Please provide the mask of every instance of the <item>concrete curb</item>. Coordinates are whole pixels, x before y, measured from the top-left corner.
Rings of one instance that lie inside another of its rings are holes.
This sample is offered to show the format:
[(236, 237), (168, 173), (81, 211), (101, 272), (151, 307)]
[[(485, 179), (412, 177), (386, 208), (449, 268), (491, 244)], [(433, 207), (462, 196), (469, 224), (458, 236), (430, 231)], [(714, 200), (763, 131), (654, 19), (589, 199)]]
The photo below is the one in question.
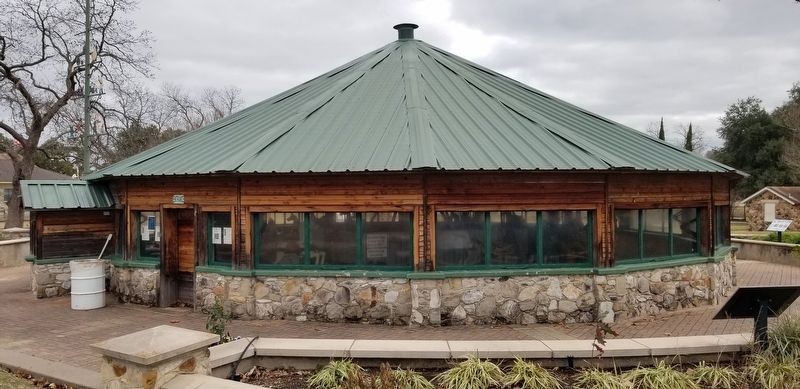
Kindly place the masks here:
[(14, 371), (20, 371), (36, 377), (46, 379), (52, 382), (70, 386), (80, 389), (99, 389), (103, 387), (101, 378), (99, 372), (69, 365), (59, 362), (50, 361), (11, 350), (0, 349), (0, 365)]

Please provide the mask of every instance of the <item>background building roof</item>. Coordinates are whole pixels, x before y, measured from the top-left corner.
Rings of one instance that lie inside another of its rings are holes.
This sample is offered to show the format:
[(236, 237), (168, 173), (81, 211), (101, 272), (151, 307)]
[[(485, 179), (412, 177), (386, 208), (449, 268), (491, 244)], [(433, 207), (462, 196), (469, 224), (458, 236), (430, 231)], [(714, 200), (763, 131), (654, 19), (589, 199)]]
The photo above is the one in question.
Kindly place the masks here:
[(792, 205), (800, 204), (800, 186), (767, 186), (763, 188), (744, 199), (740, 201), (741, 205), (747, 202), (765, 192), (770, 192), (786, 201)]
[[(8, 155), (4, 153), (0, 153), (0, 183), (8, 183), (12, 182), (14, 171), (12, 162)], [(34, 167), (33, 173), (31, 179), (44, 180), (67, 179), (71, 179), (71, 177), (66, 175), (38, 167)]]
[[(113, 176), (187, 175), (233, 172), (250, 173), (379, 171), (402, 171), (420, 169), (458, 170), (597, 170), (628, 169), (658, 171), (734, 172), (732, 168), (701, 157), (575, 106), (421, 41), (402, 35), (400, 39), (307, 82), (205, 127), (126, 159), (90, 175), (90, 179)], [(400, 28), (402, 34), (412, 27)]]

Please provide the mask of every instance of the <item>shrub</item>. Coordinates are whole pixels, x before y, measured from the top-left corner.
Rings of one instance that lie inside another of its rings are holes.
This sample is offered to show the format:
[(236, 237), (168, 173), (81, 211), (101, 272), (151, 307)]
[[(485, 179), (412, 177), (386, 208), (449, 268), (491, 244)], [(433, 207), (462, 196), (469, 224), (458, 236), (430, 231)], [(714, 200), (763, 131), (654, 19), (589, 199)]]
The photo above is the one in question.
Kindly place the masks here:
[(453, 367), (441, 373), (434, 378), (435, 381), (443, 385), (444, 389), (485, 389), (494, 386), (500, 386), (504, 376), (502, 370), (495, 364), (488, 360), (482, 360), (475, 356), (470, 356), (465, 360), (457, 364)]
[(768, 354), (761, 353), (759, 354), (753, 354), (750, 359), (750, 362), (746, 370), (749, 377), (760, 387), (765, 389), (782, 388), (794, 388), (800, 386), (800, 366), (794, 359), (781, 357)]
[[(796, 244), (800, 244), (800, 233), (796, 233), (784, 232), (782, 235), (782, 242), (785, 243)], [(777, 233), (772, 232), (760, 239), (768, 241), (776, 242), (778, 241), (777, 237)]]
[(645, 368), (641, 367), (627, 372), (623, 375), (626, 380), (629, 381), (633, 389), (674, 389), (678, 388), (685, 389), (698, 389), (700, 388), (688, 375), (673, 368), (673, 366), (667, 364), (663, 361), (659, 361), (657, 365)]
[(630, 387), (624, 379), (624, 378), (610, 371), (603, 370), (596, 368), (590, 368), (579, 371), (576, 376), (575, 379), (574, 387), (578, 389), (625, 389)]
[(220, 343), (224, 343), (228, 342), (232, 339), (228, 330), (227, 327), (233, 317), (230, 312), (226, 310), (219, 296), (215, 296), (214, 304), (211, 307), (203, 309), (203, 313), (207, 314), (206, 327), (207, 331), (216, 334), (220, 336)]
[(509, 371), (506, 376), (505, 382), (507, 386), (519, 387), (523, 389), (561, 389), (561, 382), (548, 370), (535, 363), (525, 361), (518, 357), (514, 361)]
[(741, 376), (737, 371), (730, 367), (724, 367), (717, 365), (708, 365), (703, 361), (688, 371), (689, 376), (699, 385), (703, 387), (726, 389), (732, 389), (742, 387), (742, 382)]
[(332, 360), (309, 377), (308, 382), (308, 387), (316, 389), (337, 389), (343, 387), (348, 380), (363, 380), (363, 369), (349, 359)]

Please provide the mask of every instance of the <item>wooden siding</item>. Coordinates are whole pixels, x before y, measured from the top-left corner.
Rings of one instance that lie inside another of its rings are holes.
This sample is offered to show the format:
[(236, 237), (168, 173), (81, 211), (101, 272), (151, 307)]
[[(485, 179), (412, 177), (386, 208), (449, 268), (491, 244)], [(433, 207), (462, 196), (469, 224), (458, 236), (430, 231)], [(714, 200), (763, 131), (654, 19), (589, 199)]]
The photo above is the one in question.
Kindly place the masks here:
[(106, 249), (106, 255), (114, 254), (116, 244), (115, 211), (91, 211), (57, 211), (35, 212), (33, 216), (33, 253), (39, 258), (53, 258), (75, 256), (98, 256), (109, 234), (113, 234), (111, 241)]
[[(418, 271), (435, 268), (435, 216), (437, 211), (481, 210), (486, 211), (517, 210), (591, 210), (595, 214), (594, 248), (596, 265), (609, 266), (613, 264), (613, 214), (615, 209), (631, 209), (677, 207), (700, 207), (704, 217), (713, 211), (713, 206), (729, 204), (730, 180), (727, 176), (689, 173), (663, 173), (649, 174), (634, 172), (607, 173), (565, 172), (441, 172), (431, 171), (406, 173), (258, 175), (131, 179), (115, 183), (112, 187), (127, 215), (136, 210), (156, 210), (171, 203), (173, 194), (183, 194), (187, 205), (197, 206), (199, 216), (195, 224), (194, 255), (201, 265), (205, 263), (205, 223), (202, 212), (231, 212), (235, 239), (233, 269), (252, 269), (252, 214), (257, 212), (360, 211), (395, 211), (412, 212), (414, 216), (414, 268)], [(701, 241), (705, 243), (704, 253), (709, 251), (713, 227), (709, 222), (702, 229)], [(129, 233), (127, 246), (131, 247), (133, 234)]]

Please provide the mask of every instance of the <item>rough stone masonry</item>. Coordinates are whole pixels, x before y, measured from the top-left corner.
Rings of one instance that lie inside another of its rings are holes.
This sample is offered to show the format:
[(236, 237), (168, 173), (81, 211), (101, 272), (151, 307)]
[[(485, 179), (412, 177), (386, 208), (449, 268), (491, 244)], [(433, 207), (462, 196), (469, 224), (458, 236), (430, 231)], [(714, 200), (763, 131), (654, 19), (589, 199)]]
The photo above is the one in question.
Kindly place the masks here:
[(305, 320), (336, 322), (351, 321), (405, 325), (409, 324), (426, 325), (567, 323), (600, 321), (610, 323), (621, 317), (632, 317), (715, 303), (729, 292), (733, 284), (735, 256), (730, 253), (723, 261), (609, 275), (519, 276), (509, 277), (465, 277), (424, 280), (401, 278), (293, 277), (248, 277), (228, 276), (211, 273), (198, 273), (196, 277), (196, 303), (207, 308), (218, 298), (239, 318)]

